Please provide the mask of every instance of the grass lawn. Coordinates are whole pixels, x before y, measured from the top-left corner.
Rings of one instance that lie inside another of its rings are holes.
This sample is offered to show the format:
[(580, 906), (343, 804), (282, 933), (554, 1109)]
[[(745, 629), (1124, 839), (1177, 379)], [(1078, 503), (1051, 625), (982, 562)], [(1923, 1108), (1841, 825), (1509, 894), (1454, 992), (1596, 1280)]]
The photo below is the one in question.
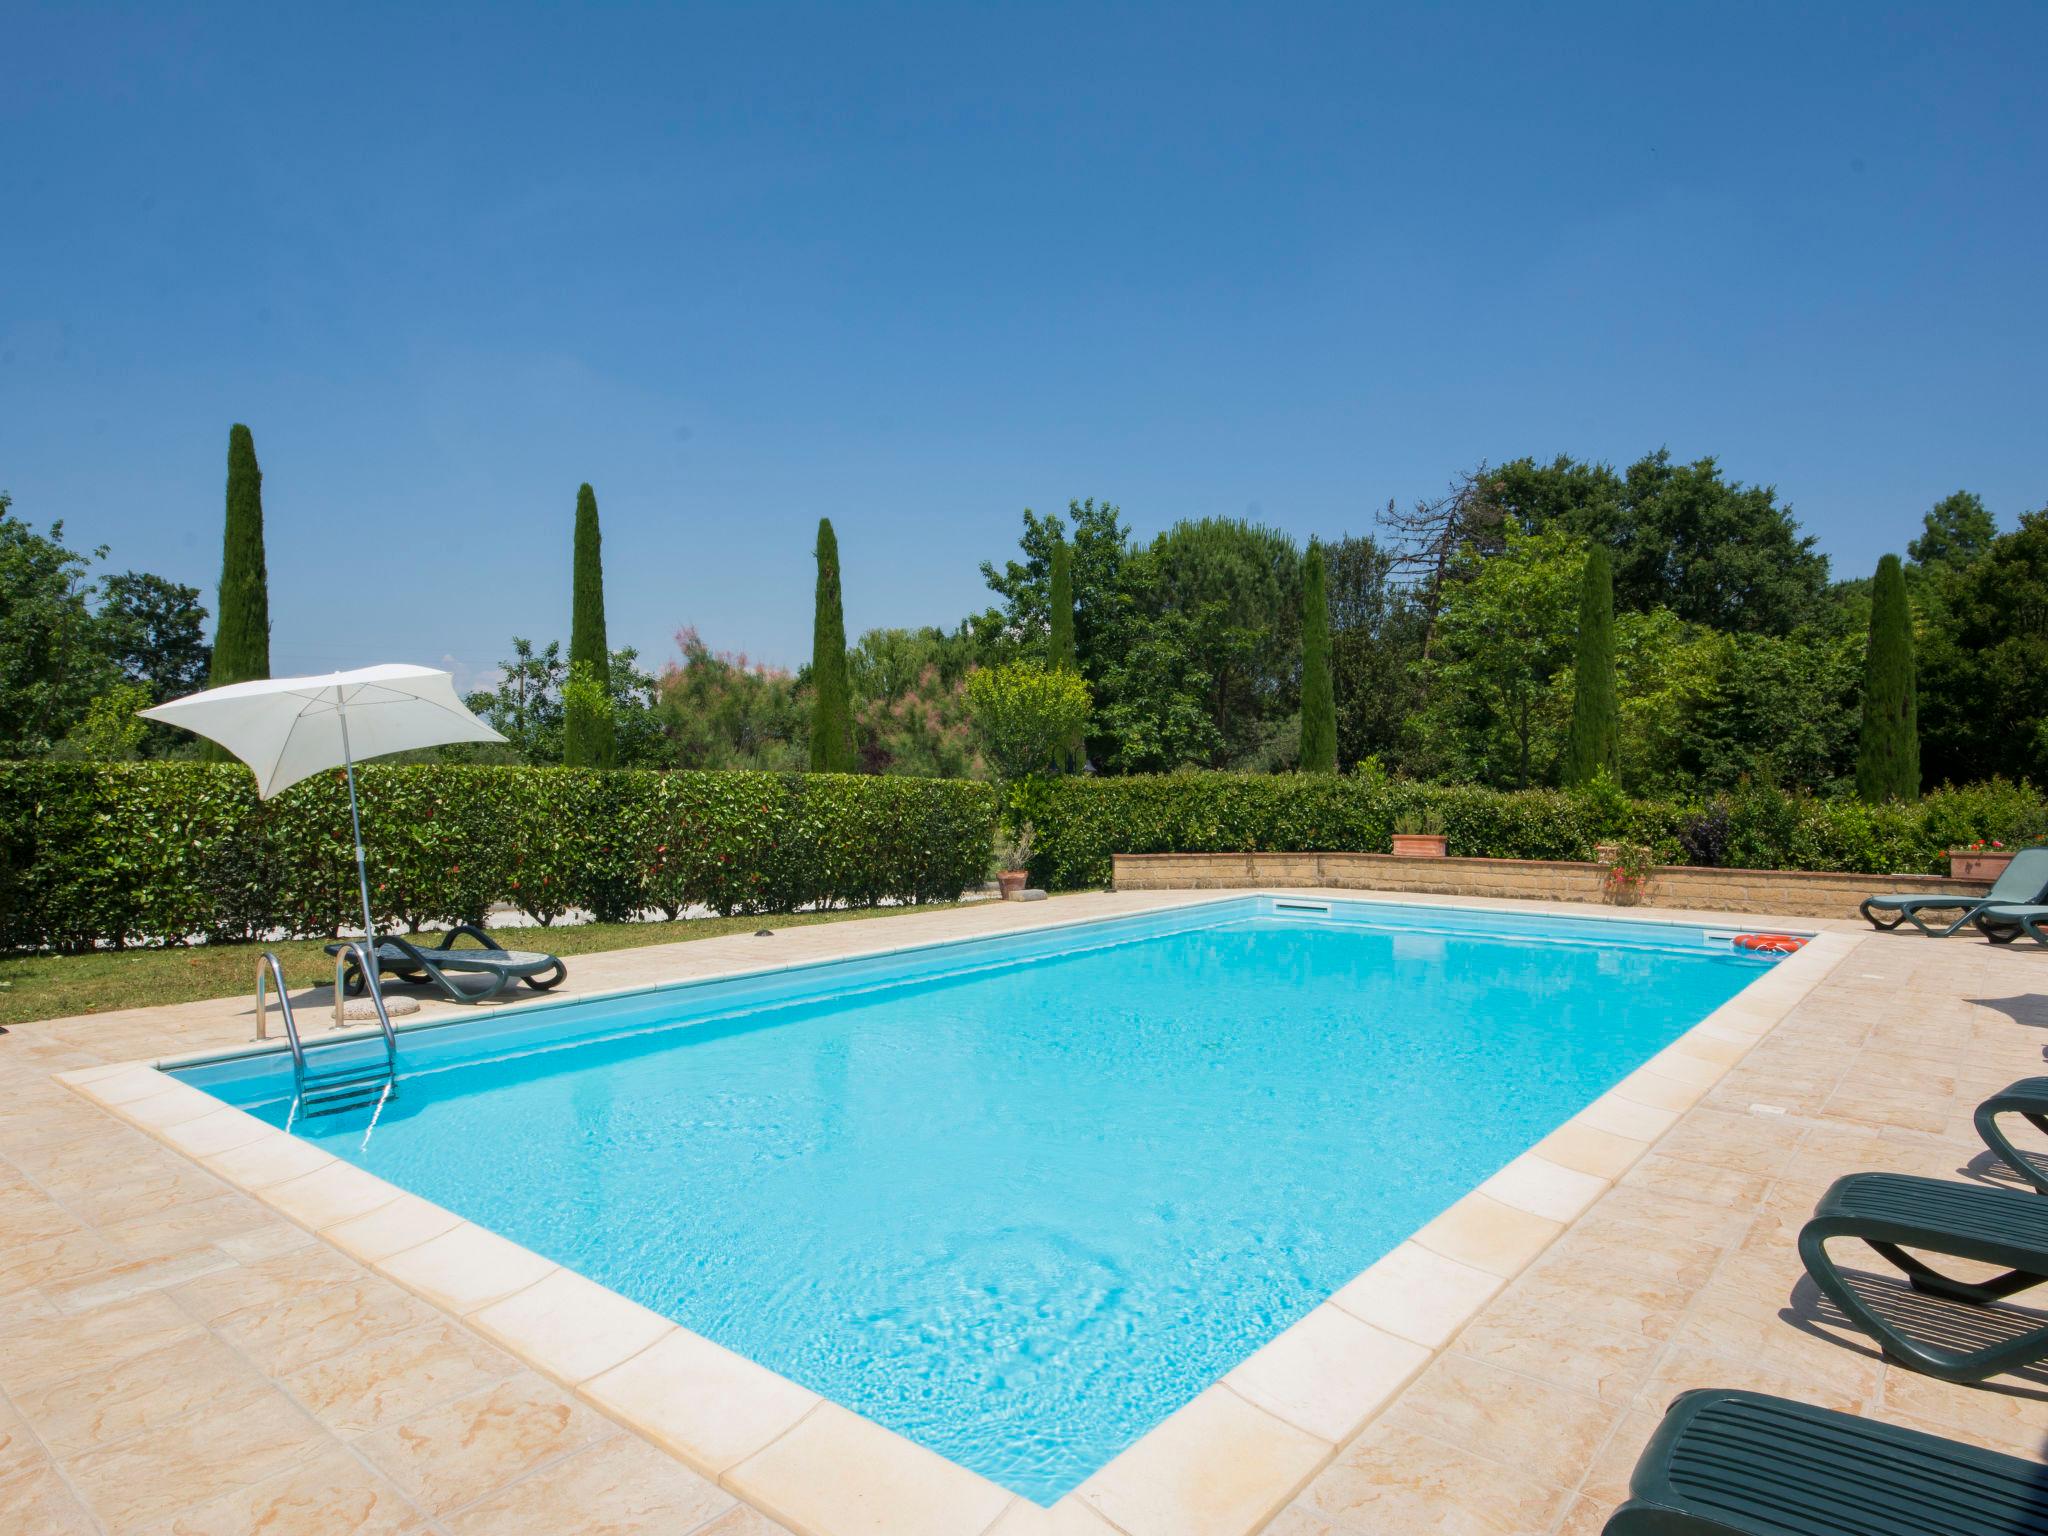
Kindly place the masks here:
[[(265, 947), (276, 949), (290, 988), (332, 983), (334, 961), (323, 953), (323, 941), (307, 940), (264, 945), (252, 943), (0, 958), (0, 1026), (76, 1015), (253, 993), (256, 960)], [(553, 927), (494, 927), (489, 931), (507, 947), (550, 951), (563, 957), (771, 928), (779, 929), (935, 910), (951, 903), (776, 915)]]

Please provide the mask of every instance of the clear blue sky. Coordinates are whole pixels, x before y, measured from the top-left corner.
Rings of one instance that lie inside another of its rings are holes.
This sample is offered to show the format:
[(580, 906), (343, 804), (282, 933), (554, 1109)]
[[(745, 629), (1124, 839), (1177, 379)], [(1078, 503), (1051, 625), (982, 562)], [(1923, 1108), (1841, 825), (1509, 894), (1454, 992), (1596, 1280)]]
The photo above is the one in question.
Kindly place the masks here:
[(845, 557), (848, 625), (950, 623), (985, 601), (975, 565), (1014, 546), (1020, 509), (1109, 496), (1145, 534), (1186, 515), (1254, 515), (1302, 535), (1368, 531), (1377, 505), (1431, 491), (1475, 460), (1564, 452), (1624, 462), (1660, 444), (1778, 487), (1844, 572), (1861, 575), (1947, 490), (1975, 488), (2005, 522), (2045, 501), (2048, 6), (2020, 5), (1246, 7), (408, 9), (31, 6), (0, 0), (0, 480), (22, 515), (207, 590), (217, 581), (227, 425), (248, 421), (264, 468), (276, 671), (409, 659), (488, 670), (512, 634), (566, 635), (573, 494), (588, 478), (604, 513), (611, 636), (663, 661), (677, 625), (782, 663), (808, 655), (814, 519), (833, 516)]

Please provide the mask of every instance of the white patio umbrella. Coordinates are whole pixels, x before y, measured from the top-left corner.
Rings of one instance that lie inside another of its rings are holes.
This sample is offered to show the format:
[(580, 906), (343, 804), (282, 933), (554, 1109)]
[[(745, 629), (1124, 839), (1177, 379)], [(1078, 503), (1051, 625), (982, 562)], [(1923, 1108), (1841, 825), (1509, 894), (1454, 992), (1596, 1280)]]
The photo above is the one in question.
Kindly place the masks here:
[(306, 777), (339, 765), (346, 771), (366, 938), (373, 947), (375, 939), (353, 768), (354, 760), (436, 745), (505, 740), (464, 706), (447, 671), (406, 664), (388, 664), (317, 676), (260, 680), (216, 687), (141, 711), (143, 717), (186, 729), (218, 743), (253, 769), (260, 797), (267, 800)]

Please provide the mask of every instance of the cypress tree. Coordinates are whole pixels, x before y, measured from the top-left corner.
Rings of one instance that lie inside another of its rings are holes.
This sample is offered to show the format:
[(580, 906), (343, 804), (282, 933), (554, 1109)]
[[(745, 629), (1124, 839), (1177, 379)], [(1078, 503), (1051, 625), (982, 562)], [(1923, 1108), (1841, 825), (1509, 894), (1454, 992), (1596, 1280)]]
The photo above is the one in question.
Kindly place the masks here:
[(1920, 768), (1911, 613), (1902, 567), (1896, 555), (1886, 554), (1879, 563), (1872, 588), (1872, 606), (1863, 688), (1863, 708), (1856, 773), (1857, 794), (1866, 803), (1916, 799), (1920, 791)]
[(1071, 574), (1071, 547), (1062, 539), (1052, 550), (1050, 576), (1048, 665), (1056, 669), (1078, 670), (1076, 649)]
[(1300, 768), (1307, 773), (1335, 773), (1337, 765), (1336, 720), (1330, 660), (1330, 638), (1324, 558), (1320, 544), (1312, 539), (1303, 565), (1304, 591), (1300, 733)]
[(810, 768), (820, 772), (851, 772), (855, 770), (838, 547), (829, 519), (820, 519), (815, 552), (817, 572), (812, 671), (813, 701), (810, 746)]
[(573, 542), (572, 615), (569, 657), (571, 679), (595, 683), (594, 698), (605, 701), (604, 707), (576, 707), (564, 710), (564, 763), (572, 767), (611, 767), (615, 757), (615, 736), (609, 706), (609, 654), (604, 605), (600, 522), (593, 488), (586, 482), (578, 490)]
[(1619, 769), (1619, 725), (1613, 627), (1613, 589), (1610, 553), (1605, 547), (1596, 545), (1588, 554), (1583, 574), (1575, 659), (1575, 686), (1573, 711), (1566, 748), (1565, 780), (1572, 785), (1590, 783), (1602, 770), (1614, 776)]
[(230, 427), (223, 560), (218, 597), (218, 616), (209, 681), (215, 686), (270, 677), (267, 587), (260, 472), (249, 427), (238, 423)]

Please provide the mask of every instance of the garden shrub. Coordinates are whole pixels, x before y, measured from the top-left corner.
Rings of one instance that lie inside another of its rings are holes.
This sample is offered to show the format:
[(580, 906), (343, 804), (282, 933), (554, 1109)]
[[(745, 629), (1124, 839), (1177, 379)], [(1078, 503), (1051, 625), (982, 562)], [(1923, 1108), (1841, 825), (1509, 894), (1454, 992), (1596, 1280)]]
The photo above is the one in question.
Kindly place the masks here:
[(1846, 799), (1823, 799), (1752, 785), (1707, 802), (1630, 801), (1599, 781), (1583, 790), (1498, 791), (1476, 786), (1425, 785), (1364, 771), (1352, 776), (1191, 774), (1053, 780), (1031, 860), (1033, 880), (1054, 890), (1107, 884), (1114, 852), (1388, 851), (1395, 817), (1432, 812), (1442, 821), (1450, 855), (1589, 861), (1598, 842), (1611, 841), (1645, 845), (1660, 862), (1872, 873), (1945, 873), (1945, 850), (1981, 838), (2027, 843), (2048, 837), (2048, 805), (2031, 786), (2000, 781), (1932, 792), (1920, 801), (1873, 806)]
[[(481, 920), (495, 903), (514, 903), (546, 923), (575, 908), (609, 921), (703, 905), (722, 913), (787, 911), (806, 906), (951, 899), (988, 876), (997, 795), (986, 783), (866, 776), (371, 764), (358, 770), (373, 911), (380, 927)], [(112, 764), (0, 762), (0, 949), (83, 949), (101, 945), (326, 935), (361, 921), (344, 778), (339, 772), (319, 774), (266, 804), (245, 767), (199, 763)]]

